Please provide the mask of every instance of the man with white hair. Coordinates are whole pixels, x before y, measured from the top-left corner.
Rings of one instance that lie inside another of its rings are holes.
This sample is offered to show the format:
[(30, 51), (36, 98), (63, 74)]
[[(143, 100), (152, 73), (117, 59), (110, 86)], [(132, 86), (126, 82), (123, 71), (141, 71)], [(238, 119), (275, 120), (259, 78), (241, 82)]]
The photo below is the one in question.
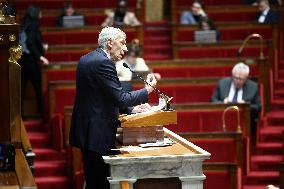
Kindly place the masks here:
[[(134, 108), (128, 108), (133, 112), (142, 112), (151, 108), (148, 104), (142, 104), (148, 102), (148, 95), (153, 91), (153, 87), (147, 85), (142, 89), (127, 93), (123, 91), (116, 72), (115, 62), (121, 60), (127, 50), (126, 43), (126, 36), (124, 32), (117, 28), (107, 27), (100, 32), (98, 40), (99, 48), (81, 57), (77, 67), (76, 76), (76, 96), (73, 110), (70, 134), (70, 144), (81, 149), (83, 158), (84, 170), (86, 185), (85, 189), (109, 189), (109, 184), (107, 178), (109, 175), (109, 168), (104, 162), (102, 156), (111, 154), (111, 149), (114, 148), (117, 128), (119, 124), (118, 118), (119, 114), (119, 108), (135, 106)], [(157, 81), (153, 75), (149, 75), (146, 80), (150, 85), (155, 86)]]
[(249, 79), (248, 80), (249, 72), (249, 67), (245, 64), (241, 62), (235, 65), (232, 70), (232, 77), (221, 79), (218, 83), (217, 87), (212, 96), (211, 101), (217, 103), (250, 103), (251, 110), (252, 132), (253, 133), (254, 133), (258, 116), (259, 113), (261, 108), (260, 99), (258, 92), (258, 84), (253, 81)]

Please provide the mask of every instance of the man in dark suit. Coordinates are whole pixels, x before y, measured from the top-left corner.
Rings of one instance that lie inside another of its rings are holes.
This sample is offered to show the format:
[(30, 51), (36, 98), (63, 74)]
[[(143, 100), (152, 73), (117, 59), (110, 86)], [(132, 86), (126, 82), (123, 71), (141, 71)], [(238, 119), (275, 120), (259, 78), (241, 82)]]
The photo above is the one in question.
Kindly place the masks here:
[[(76, 78), (76, 95), (72, 118), (70, 133), (70, 144), (81, 149), (83, 158), (85, 178), (86, 180), (86, 189), (106, 189), (110, 187), (107, 178), (109, 175), (109, 168), (104, 162), (102, 156), (111, 154), (111, 149), (114, 148), (117, 128), (119, 124), (118, 118), (119, 114), (119, 108), (136, 106), (129, 109), (133, 112), (140, 112), (150, 108), (149, 105), (138, 105), (148, 101), (148, 94), (153, 91), (153, 87), (146, 85), (145, 88), (131, 92), (124, 92), (118, 79), (115, 65), (115, 61), (121, 60), (127, 50), (126, 43), (126, 36), (124, 32), (117, 28), (107, 27), (100, 32), (98, 40), (99, 48), (81, 57), (77, 67)], [(153, 75), (147, 77), (149, 85), (156, 86), (156, 81)]]
[(211, 101), (215, 103), (250, 103), (251, 113), (251, 117), (252, 133), (256, 132), (256, 124), (258, 119), (258, 115), (261, 109), (260, 97), (259, 97), (257, 84), (253, 81), (248, 79), (249, 73), (249, 68), (246, 64), (242, 63), (238, 63), (233, 67), (232, 72), (232, 77), (228, 78), (221, 79), (218, 83), (217, 87), (212, 96)]
[(270, 23), (274, 24), (278, 23), (279, 19), (277, 12), (273, 11), (270, 7), (269, 2), (268, 0), (259, 0), (258, 4), (258, 8), (260, 12), (257, 17), (258, 24), (259, 23)]

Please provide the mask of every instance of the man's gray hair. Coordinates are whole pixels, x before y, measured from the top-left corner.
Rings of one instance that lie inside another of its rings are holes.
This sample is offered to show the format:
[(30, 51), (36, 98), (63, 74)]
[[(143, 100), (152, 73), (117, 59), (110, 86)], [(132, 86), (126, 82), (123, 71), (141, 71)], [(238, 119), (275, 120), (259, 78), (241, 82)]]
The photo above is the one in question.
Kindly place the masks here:
[(112, 40), (112, 41), (117, 39), (118, 37), (122, 37), (126, 39), (126, 35), (123, 31), (118, 28), (112, 27), (107, 27), (103, 28), (99, 34), (98, 41), (99, 48), (100, 47), (104, 49), (107, 49), (106, 44), (108, 40)]
[(242, 62), (237, 63), (233, 68), (232, 71), (232, 75), (236, 74), (235, 73), (240, 71), (245, 73), (246, 75), (247, 76), (248, 76), (250, 71), (248, 66)]

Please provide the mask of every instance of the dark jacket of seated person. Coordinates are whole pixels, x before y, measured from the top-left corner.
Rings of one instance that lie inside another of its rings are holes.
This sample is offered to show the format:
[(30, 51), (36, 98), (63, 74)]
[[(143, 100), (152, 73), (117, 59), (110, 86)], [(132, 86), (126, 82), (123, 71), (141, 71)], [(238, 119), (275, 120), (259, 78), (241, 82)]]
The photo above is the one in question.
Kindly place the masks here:
[(269, 2), (266, 0), (260, 0), (258, 4), (259, 14), (257, 16), (257, 21), (258, 23), (275, 24), (279, 22), (279, 16), (277, 12), (273, 11), (270, 7)]
[(232, 77), (225, 78), (220, 80), (212, 96), (211, 101), (216, 103), (220, 102), (221, 103), (250, 103), (251, 111), (253, 117), (252, 119), (256, 120), (261, 109), (260, 97), (259, 96), (257, 83), (249, 79), (247, 79), (249, 71), (249, 70), (248, 66), (242, 63), (237, 63), (234, 67), (232, 71)]

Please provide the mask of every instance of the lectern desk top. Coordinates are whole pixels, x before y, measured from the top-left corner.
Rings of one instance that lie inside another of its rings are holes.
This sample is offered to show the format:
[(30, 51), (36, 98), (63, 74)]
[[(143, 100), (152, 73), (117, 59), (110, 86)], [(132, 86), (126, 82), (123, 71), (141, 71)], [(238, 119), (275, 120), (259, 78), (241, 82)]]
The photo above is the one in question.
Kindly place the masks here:
[(125, 128), (126, 127), (133, 127), (150, 126), (163, 125), (176, 124), (177, 122), (177, 112), (175, 111), (164, 111), (160, 110), (158, 111), (147, 113), (143, 113), (133, 114), (125, 116), (121, 116), (119, 119), (121, 123), (121, 127)]

